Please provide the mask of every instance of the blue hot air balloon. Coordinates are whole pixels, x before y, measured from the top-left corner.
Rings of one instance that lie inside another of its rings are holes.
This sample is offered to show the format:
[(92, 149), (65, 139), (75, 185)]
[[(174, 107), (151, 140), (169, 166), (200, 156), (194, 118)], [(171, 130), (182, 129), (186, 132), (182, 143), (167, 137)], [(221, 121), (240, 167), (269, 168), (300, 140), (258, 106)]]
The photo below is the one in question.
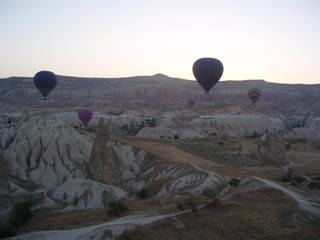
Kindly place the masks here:
[(57, 79), (56, 75), (52, 72), (48, 71), (39, 71), (34, 77), (34, 83), (35, 85), (43, 96), (44, 98), (45, 99), (46, 99), (49, 93), (54, 89), (57, 84)]

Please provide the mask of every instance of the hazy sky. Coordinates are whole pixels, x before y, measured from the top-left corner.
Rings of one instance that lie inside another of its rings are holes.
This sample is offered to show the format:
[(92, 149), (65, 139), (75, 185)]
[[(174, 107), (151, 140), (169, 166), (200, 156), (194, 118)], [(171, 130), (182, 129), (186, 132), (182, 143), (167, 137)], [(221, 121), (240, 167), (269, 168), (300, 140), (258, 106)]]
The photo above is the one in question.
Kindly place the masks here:
[(174, 77), (193, 79), (192, 63), (200, 57), (215, 57), (223, 62), (225, 70), (222, 80), (264, 79), (272, 82), (295, 83), (320, 83), (320, 0), (167, 0), (0, 0), (0, 77), (17, 76), (33, 76), (38, 70), (50, 70), (60, 75), (91, 77), (121, 77), (162, 73)]

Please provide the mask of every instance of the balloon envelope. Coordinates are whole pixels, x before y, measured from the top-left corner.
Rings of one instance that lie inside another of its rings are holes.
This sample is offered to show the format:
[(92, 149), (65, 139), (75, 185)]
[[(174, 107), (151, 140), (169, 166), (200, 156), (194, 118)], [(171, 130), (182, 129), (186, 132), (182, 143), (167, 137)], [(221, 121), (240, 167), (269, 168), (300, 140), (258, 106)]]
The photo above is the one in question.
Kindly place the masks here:
[(91, 110), (87, 109), (81, 109), (80, 111), (79, 109), (77, 113), (79, 118), (86, 127), (88, 123), (92, 118), (93, 116), (93, 112)]
[(206, 93), (209, 92), (212, 87), (218, 82), (222, 75), (224, 70), (223, 65), (218, 59), (212, 58), (199, 58), (193, 65), (193, 73), (195, 77), (198, 82), (206, 92)]
[(260, 98), (261, 94), (261, 93), (260, 89), (256, 88), (252, 88), (248, 90), (248, 96), (252, 102), (252, 103), (256, 103), (259, 98)]
[(34, 77), (34, 83), (45, 99), (47, 97), (50, 92), (54, 89), (57, 83), (57, 80), (56, 76), (53, 72), (47, 71), (39, 71)]

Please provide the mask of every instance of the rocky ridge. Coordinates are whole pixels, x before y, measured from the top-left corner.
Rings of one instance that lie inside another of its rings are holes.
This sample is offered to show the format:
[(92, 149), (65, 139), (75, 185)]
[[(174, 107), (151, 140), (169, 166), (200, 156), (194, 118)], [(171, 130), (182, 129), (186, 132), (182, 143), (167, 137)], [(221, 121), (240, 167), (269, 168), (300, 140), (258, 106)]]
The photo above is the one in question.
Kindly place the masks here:
[[(304, 116), (312, 114), (319, 116), (319, 109), (320, 85), (286, 84), (271, 83), (263, 80), (228, 81), (220, 81), (209, 94), (205, 95), (196, 81), (190, 81), (157, 74), (153, 76), (140, 76), (110, 79), (106, 78), (82, 78), (62, 76), (58, 76), (58, 84), (47, 102), (42, 102), (40, 95), (34, 86), (32, 78), (22, 77), (16, 77), (0, 79), (0, 97), (1, 109), (8, 111), (15, 111), (52, 108), (61, 109), (81, 107), (86, 107), (103, 112), (115, 112), (132, 110), (144, 113), (153, 113), (171, 111), (209, 109), (217, 113), (241, 113), (256, 112), (278, 116), (282, 114), (289, 116), (300, 115)], [(257, 104), (253, 106), (246, 95), (249, 88), (259, 88), (262, 92), (262, 96)], [(195, 104), (191, 109), (186, 102), (191, 99), (195, 100)]]

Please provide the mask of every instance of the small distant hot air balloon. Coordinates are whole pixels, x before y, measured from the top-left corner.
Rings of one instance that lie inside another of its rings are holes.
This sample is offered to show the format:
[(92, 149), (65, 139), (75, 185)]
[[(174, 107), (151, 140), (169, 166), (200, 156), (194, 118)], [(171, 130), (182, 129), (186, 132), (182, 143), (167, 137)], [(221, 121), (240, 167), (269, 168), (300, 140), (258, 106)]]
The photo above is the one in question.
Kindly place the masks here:
[(207, 94), (213, 86), (218, 82), (222, 75), (224, 70), (223, 65), (218, 59), (212, 58), (200, 58), (193, 64), (193, 68), (192, 68), (194, 76), (198, 82), (206, 92)]
[(47, 71), (39, 71), (34, 77), (34, 83), (35, 85), (43, 96), (43, 97), (45, 101), (48, 95), (55, 87), (57, 83), (57, 80), (56, 76), (53, 72)]
[(254, 105), (260, 97), (261, 95), (261, 91), (257, 88), (252, 88), (248, 90), (248, 96), (252, 102)]
[(82, 123), (87, 127), (88, 122), (92, 119), (93, 116), (93, 112), (89, 109), (81, 109), (77, 111), (78, 116)]

